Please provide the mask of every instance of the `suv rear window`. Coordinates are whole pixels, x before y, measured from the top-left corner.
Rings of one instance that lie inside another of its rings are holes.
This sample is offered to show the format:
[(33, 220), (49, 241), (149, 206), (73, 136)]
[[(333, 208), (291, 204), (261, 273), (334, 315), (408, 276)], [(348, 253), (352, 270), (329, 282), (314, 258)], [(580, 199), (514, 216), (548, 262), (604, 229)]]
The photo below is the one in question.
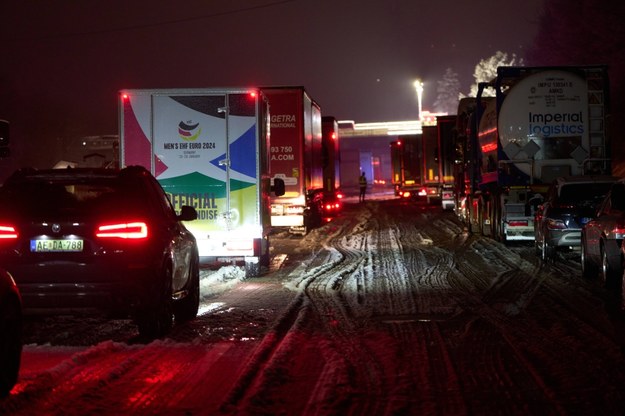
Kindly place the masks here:
[(562, 186), (560, 190), (559, 201), (562, 204), (578, 204), (582, 202), (596, 203), (603, 199), (610, 189), (613, 183), (579, 183), (577, 184), (570, 184)]
[(60, 178), (24, 178), (0, 188), (0, 206), (12, 206), (19, 212), (38, 215), (42, 215), (49, 212), (100, 212), (108, 210), (121, 210), (130, 206), (141, 206), (146, 201), (144, 188), (137, 186), (132, 186), (133, 181), (123, 181), (116, 177), (96, 177), (92, 179), (66, 177)]

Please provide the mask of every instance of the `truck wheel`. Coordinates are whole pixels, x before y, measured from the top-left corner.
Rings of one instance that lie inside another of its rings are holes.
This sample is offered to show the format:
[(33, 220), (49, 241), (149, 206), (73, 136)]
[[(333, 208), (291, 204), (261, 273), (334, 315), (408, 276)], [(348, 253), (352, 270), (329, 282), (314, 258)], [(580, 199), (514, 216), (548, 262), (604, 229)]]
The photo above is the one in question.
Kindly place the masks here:
[(312, 227), (312, 215), (308, 209), (304, 214), (303, 221), (303, 231), (302, 235), (306, 236)]
[(492, 224), (485, 224), (482, 220), (482, 235), (489, 237), (493, 236), (492, 235)]
[(260, 258), (259, 259), (261, 268), (262, 267), (269, 268), (270, 266), (270, 262), (271, 258), (270, 253), (270, 247), (269, 242), (267, 242), (267, 246), (265, 252), (261, 254)]
[(260, 275), (260, 258), (258, 257), (252, 257), (250, 258), (246, 258), (245, 261), (245, 274), (246, 278), (257, 277)]
[[(476, 234), (480, 233), (481, 231), (480, 223), (482, 218), (480, 213), (481, 208), (479, 205), (479, 201), (477, 207), (472, 207), (470, 211), (469, 212), (469, 219), (470, 229), (471, 233)], [(475, 214), (477, 214), (477, 219), (475, 219)]]
[(187, 296), (178, 301), (174, 305), (174, 314), (176, 322), (185, 322), (194, 319), (197, 315), (199, 307), (200, 296), (199, 271), (199, 261), (196, 257), (193, 261), (189, 271), (189, 275), (187, 285)]
[(501, 216), (502, 209), (498, 198), (494, 199), (495, 206), (493, 216), (493, 226), (495, 239), (500, 242), (506, 244), (507, 240), (502, 221)]
[[(493, 230), (493, 219), (492, 200), (490, 199), (483, 202), (482, 205), (484, 211), (482, 214), (481, 225), (482, 229), (482, 235), (489, 237), (494, 237)], [(490, 222), (487, 225), (485, 222), (484, 217), (488, 218)], [(485, 216), (483, 214), (487, 214)]]
[(164, 336), (170, 331), (173, 326), (173, 314), (172, 287), (172, 266), (170, 262), (166, 262), (166, 264), (158, 274), (158, 278), (161, 282), (161, 286), (157, 292), (153, 295), (154, 299), (149, 299), (143, 309), (139, 311), (136, 320), (139, 332), (142, 337), (151, 338), (159, 338)]

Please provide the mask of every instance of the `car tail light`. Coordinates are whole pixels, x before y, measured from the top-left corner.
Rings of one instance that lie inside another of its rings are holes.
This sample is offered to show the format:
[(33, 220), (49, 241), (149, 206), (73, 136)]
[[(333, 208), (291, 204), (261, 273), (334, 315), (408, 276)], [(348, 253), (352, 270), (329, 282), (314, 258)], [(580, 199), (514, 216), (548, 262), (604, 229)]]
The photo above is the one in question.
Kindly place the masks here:
[(96, 236), (102, 238), (140, 239), (144, 239), (148, 237), (148, 228), (146, 222), (130, 222), (126, 223), (121, 223), (107, 224), (99, 226), (96, 233)]
[(409, 198), (411, 195), (412, 194), (408, 191), (403, 191), (402, 193), (401, 191), (401, 196), (405, 198)]
[(612, 231), (613, 234), (615, 239), (621, 239), (625, 238), (625, 222), (623, 221), (617, 221)]
[(4, 240), (9, 239), (15, 239), (19, 236), (17, 232), (13, 226), (5, 225), (0, 225), (0, 239)]
[(565, 223), (563, 221), (549, 218), (546, 221), (547, 228), (553, 230), (562, 229), (566, 229), (567, 227)]

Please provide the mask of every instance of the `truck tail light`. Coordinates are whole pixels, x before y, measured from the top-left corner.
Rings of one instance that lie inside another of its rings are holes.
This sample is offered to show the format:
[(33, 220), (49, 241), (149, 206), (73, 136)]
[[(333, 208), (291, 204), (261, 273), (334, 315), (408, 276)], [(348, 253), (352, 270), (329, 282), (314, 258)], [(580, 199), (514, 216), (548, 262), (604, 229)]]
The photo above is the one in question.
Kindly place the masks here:
[(528, 226), (528, 221), (526, 220), (510, 220), (512, 221), (508, 221), (508, 225), (512, 227), (524, 226)]
[(18, 235), (18, 234), (14, 227), (10, 225), (0, 225), (0, 239), (3, 240), (13, 239), (17, 239)]
[(148, 236), (148, 228), (146, 222), (126, 222), (120, 223), (107, 224), (99, 226), (95, 235), (100, 238), (109, 238), (132, 239), (146, 239)]

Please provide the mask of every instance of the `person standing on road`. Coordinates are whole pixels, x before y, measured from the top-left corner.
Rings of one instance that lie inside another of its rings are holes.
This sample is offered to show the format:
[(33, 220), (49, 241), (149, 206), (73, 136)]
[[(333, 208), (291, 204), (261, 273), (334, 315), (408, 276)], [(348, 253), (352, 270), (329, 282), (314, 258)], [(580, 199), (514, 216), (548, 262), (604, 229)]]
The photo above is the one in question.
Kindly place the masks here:
[(363, 171), (359, 179), (360, 194), (359, 195), (359, 202), (363, 202), (365, 201), (365, 197), (367, 186), (367, 180), (364, 172)]

